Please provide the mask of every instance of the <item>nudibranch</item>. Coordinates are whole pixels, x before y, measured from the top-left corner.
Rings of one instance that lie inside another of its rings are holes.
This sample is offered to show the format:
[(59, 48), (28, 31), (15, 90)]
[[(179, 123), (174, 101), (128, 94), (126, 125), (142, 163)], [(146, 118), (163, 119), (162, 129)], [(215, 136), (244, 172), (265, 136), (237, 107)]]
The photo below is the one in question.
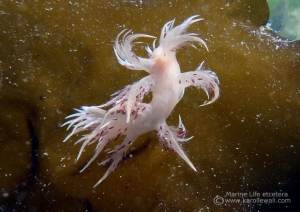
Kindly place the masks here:
[[(111, 164), (102, 178), (96, 183), (94, 187), (101, 183), (116, 167), (121, 160), (125, 157), (128, 149), (138, 136), (145, 133), (156, 130), (158, 133), (158, 137), (165, 149), (169, 149), (175, 151), (192, 169), (196, 171), (196, 169), (184, 152), (180, 144), (191, 139), (186, 137), (187, 132), (179, 115), (179, 123), (177, 127), (167, 125), (166, 120), (183, 95), (186, 87), (193, 86), (203, 89), (210, 100), (205, 102), (203, 105), (207, 105), (213, 103), (219, 96), (219, 83), (217, 75), (209, 69), (203, 66), (203, 62), (193, 71), (181, 73), (179, 65), (176, 58), (176, 51), (187, 46), (195, 47), (194, 42), (204, 46), (208, 52), (207, 44), (195, 33), (187, 33), (186, 31), (193, 23), (203, 20), (196, 15), (189, 18), (179, 25), (174, 27), (174, 20), (168, 22), (163, 26), (159, 40), (159, 46), (155, 48), (155, 39), (152, 50), (148, 45), (146, 48), (150, 58), (143, 58), (136, 55), (132, 49), (134, 45), (141, 42), (133, 42), (139, 38), (156, 38), (146, 34), (130, 34), (130, 31), (123, 30), (118, 35), (114, 43), (114, 51), (119, 63), (125, 67), (132, 70), (144, 70), (150, 74), (139, 81), (127, 86), (113, 94), (111, 100), (104, 104), (97, 106), (84, 106), (80, 109), (76, 109), (77, 113), (67, 116), (72, 119), (63, 124), (68, 125), (68, 129), (73, 126), (72, 132), (66, 137), (64, 141), (68, 140), (72, 136), (83, 131), (87, 131), (75, 144), (82, 142), (77, 158), (78, 160), (86, 146), (95, 143), (96, 146), (94, 155), (81, 171), (81, 172), (89, 166), (109, 143), (116, 141), (119, 137), (123, 137), (122, 142), (107, 153), (111, 156), (100, 164)], [(143, 97), (152, 91), (152, 98), (150, 103), (143, 103)]]

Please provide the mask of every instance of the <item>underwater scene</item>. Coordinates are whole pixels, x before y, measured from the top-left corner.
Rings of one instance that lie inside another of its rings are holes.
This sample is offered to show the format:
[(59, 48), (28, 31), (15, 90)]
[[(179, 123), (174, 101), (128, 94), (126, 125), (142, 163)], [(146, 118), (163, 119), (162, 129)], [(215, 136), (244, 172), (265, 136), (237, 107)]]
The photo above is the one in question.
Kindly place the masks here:
[(1, 110), (0, 119), (0, 211), (202, 211), (297, 211), (300, 207), (300, 68), (299, 13), (297, 9), (280, 16), (284, 7), (296, 8), (296, 1), (256, 0), (195, 0), (191, 1), (131, 0), (21, 1), (0, 1), (0, 106)]

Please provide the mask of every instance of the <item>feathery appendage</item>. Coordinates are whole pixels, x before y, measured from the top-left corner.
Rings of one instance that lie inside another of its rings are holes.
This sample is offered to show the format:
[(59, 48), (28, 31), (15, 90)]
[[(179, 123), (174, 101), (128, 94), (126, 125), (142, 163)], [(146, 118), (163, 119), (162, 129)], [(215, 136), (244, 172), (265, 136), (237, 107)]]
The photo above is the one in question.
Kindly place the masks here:
[[(153, 84), (153, 79), (149, 76), (147, 76), (135, 83), (127, 86), (112, 95), (112, 99), (106, 103), (99, 106), (90, 106), (92, 107), (83, 106), (81, 110), (75, 109), (78, 112), (65, 118), (73, 118), (62, 125), (63, 126), (68, 125), (67, 130), (73, 127), (72, 132), (65, 138), (63, 142), (67, 141), (71, 136), (84, 131), (89, 131), (89, 133), (83, 135), (75, 144), (83, 142), (78, 154), (77, 159), (78, 160), (86, 146), (98, 142), (98, 143), (95, 149), (95, 154), (81, 171), (85, 170), (96, 158), (107, 145), (111, 142), (117, 140), (120, 136), (125, 134), (129, 126), (129, 122), (132, 117), (133, 122), (138, 116), (152, 109), (151, 106), (142, 102), (145, 95), (151, 91), (151, 87)], [(126, 143), (127, 137), (123, 140), (121, 145), (115, 147), (110, 153), (114, 153), (106, 162), (113, 160), (112, 163), (106, 173), (96, 185), (103, 181), (122, 159), (128, 148), (135, 139), (132, 139)], [(110, 107), (109, 110), (100, 109), (104, 107)]]
[(214, 72), (207, 68), (203, 66), (203, 61), (197, 68), (195, 71), (193, 71), (182, 73), (178, 76), (178, 81), (183, 87), (183, 89), (190, 86), (194, 86), (203, 90), (204, 90), (208, 98), (211, 98), (211, 100), (202, 104), (202, 105), (199, 106), (204, 106), (212, 103), (218, 99), (219, 95), (219, 85), (218, 87), (219, 81), (217, 76)]
[(103, 119), (105, 119), (108, 114), (113, 114), (119, 112), (123, 112), (121, 113), (126, 114), (126, 120), (128, 124), (131, 115), (135, 115), (136, 117), (138, 110), (138, 106), (142, 103), (144, 96), (148, 94), (151, 90), (151, 88), (153, 84), (153, 80), (151, 76), (146, 76), (139, 81), (125, 87), (112, 95), (112, 99), (106, 103), (99, 106), (101, 108), (110, 106), (111, 107), (107, 112)]
[[(115, 114), (106, 116), (105, 120), (103, 120), (106, 113), (106, 111), (98, 107), (93, 106), (89, 107), (84, 107), (76, 113), (67, 117), (68, 118), (75, 118), (63, 124), (63, 125), (68, 125), (68, 129), (73, 126), (72, 132), (65, 138), (64, 142), (69, 139), (73, 135), (83, 131), (89, 131), (89, 133), (83, 135), (80, 139), (75, 142), (75, 144), (83, 142), (79, 152), (76, 160), (78, 160), (86, 146), (98, 142), (93, 156), (80, 172), (86, 169), (97, 157), (106, 146), (111, 142), (117, 140), (120, 136), (125, 134), (127, 130), (129, 125), (126, 121), (126, 116), (117, 113)], [(110, 166), (102, 178), (96, 183), (94, 187), (103, 181), (116, 167), (119, 162), (123, 159), (125, 155), (127, 150), (132, 143), (136, 139), (127, 135), (120, 145), (115, 146), (108, 154), (112, 154), (112, 156), (100, 164), (105, 164), (112, 161)]]
[[(122, 160), (126, 155), (126, 153), (131, 144), (135, 141), (136, 137), (134, 137), (126, 136), (125, 138), (120, 145), (115, 146), (111, 151), (109, 151), (110, 154), (114, 154), (111, 157), (99, 164), (102, 165), (109, 163), (111, 161), (112, 161), (111, 164), (106, 172), (103, 176), (94, 186), (95, 187), (101, 183), (112, 171), (114, 171), (117, 166)], [(94, 156), (95, 157), (96, 153)]]
[(139, 57), (133, 52), (132, 48), (134, 45), (133, 41), (139, 38), (145, 37), (148, 38), (156, 38), (154, 37), (149, 35), (143, 34), (135, 34), (127, 35), (129, 34), (131, 30), (130, 30), (124, 34), (121, 42), (119, 42), (119, 40), (120, 36), (127, 30), (122, 30), (118, 35), (115, 40), (114, 49), (115, 54), (119, 63), (125, 67), (129, 69), (136, 70), (148, 70), (151, 65), (151, 61), (147, 59)]
[(182, 149), (180, 145), (180, 142), (184, 142), (189, 140), (193, 138), (194, 137), (186, 138), (185, 137), (187, 132), (181, 120), (181, 118), (179, 115), (179, 125), (176, 127), (170, 127), (164, 122), (158, 125), (157, 129), (158, 133), (159, 140), (161, 141), (165, 149), (169, 149), (176, 152), (194, 171), (197, 171), (193, 164), (192, 163), (188, 158)]
[(83, 106), (81, 110), (77, 110), (78, 112), (65, 118), (75, 118), (68, 121), (61, 126), (68, 125), (68, 129), (73, 126), (72, 132), (67, 136), (63, 142), (67, 140), (72, 136), (80, 132), (89, 131), (89, 133), (83, 135), (80, 139), (75, 142), (75, 144), (83, 142), (77, 158), (78, 160), (82, 152), (86, 146), (94, 143), (99, 142), (96, 148), (96, 152), (94, 156), (87, 165), (82, 169), (84, 170), (110, 142), (117, 140), (127, 129), (128, 125), (124, 119), (124, 115), (117, 113), (112, 115), (108, 115), (104, 121), (103, 118), (106, 114), (106, 111), (98, 107), (94, 106), (89, 107)]
[(193, 46), (193, 42), (196, 42), (203, 45), (207, 50), (208, 52), (208, 48), (205, 42), (200, 38), (198, 36), (196, 33), (186, 33), (187, 28), (189, 28), (192, 24), (201, 20), (204, 20), (201, 18), (195, 19), (199, 15), (196, 15), (191, 17), (186, 20), (181, 24), (173, 28), (175, 20), (170, 21), (166, 23), (162, 29), (160, 37), (160, 45), (163, 49), (168, 50), (172, 50), (174, 51), (179, 48), (186, 46)]

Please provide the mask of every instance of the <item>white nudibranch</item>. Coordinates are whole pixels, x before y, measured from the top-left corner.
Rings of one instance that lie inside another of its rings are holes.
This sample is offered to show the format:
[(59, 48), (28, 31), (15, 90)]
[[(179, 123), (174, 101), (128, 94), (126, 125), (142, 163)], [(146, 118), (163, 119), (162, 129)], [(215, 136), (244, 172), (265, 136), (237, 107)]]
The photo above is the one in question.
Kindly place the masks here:
[[(183, 95), (185, 87), (193, 86), (203, 89), (210, 100), (202, 105), (207, 105), (213, 103), (219, 96), (218, 78), (214, 72), (203, 66), (203, 62), (197, 67), (195, 71), (191, 71), (182, 73), (176, 58), (176, 51), (181, 48), (188, 46), (193, 46), (197, 43), (203, 46), (208, 50), (205, 42), (194, 33), (187, 33), (186, 31), (189, 26), (203, 19), (196, 15), (189, 18), (179, 25), (174, 28), (174, 20), (168, 22), (163, 26), (159, 40), (159, 46), (155, 48), (155, 40), (153, 43), (153, 50), (148, 45), (146, 49), (149, 54), (149, 58), (143, 58), (138, 56), (133, 52), (132, 47), (141, 42), (134, 42), (136, 39), (144, 37), (149, 38), (156, 38), (152, 36), (144, 34), (130, 34), (124, 30), (117, 35), (114, 45), (114, 51), (119, 63), (129, 69), (136, 70), (144, 70), (150, 74), (139, 81), (127, 86), (113, 94), (111, 100), (104, 104), (97, 106), (84, 106), (80, 109), (76, 109), (77, 113), (67, 116), (72, 119), (63, 124), (68, 125), (68, 129), (72, 127), (72, 132), (66, 137), (65, 141), (75, 134), (85, 131), (86, 133), (74, 144), (82, 143), (77, 159), (78, 160), (86, 146), (91, 144), (96, 143), (95, 153), (86, 165), (81, 171), (88, 167), (108, 144), (117, 140), (120, 136), (124, 137), (121, 143), (113, 148), (107, 153), (112, 156), (100, 164), (111, 164), (102, 178), (96, 183), (94, 187), (101, 183), (116, 167), (121, 160), (125, 157), (128, 149), (138, 136), (151, 131), (156, 130), (160, 141), (166, 149), (170, 149), (176, 152), (192, 169), (196, 171), (196, 169), (184, 152), (181, 147), (181, 143), (189, 140), (192, 138), (186, 138), (186, 130), (179, 116), (179, 125), (175, 127), (171, 127), (167, 125), (166, 120)], [(152, 98), (150, 103), (143, 103), (143, 97), (152, 91)]]

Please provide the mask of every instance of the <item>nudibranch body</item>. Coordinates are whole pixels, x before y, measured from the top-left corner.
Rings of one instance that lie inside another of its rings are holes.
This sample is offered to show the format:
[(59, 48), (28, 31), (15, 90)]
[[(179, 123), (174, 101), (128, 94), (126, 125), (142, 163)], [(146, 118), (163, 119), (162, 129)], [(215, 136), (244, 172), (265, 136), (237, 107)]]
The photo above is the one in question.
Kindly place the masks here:
[[(212, 99), (202, 105), (206, 105), (215, 101), (219, 96), (218, 78), (214, 72), (204, 67), (202, 62), (195, 71), (181, 73), (179, 65), (176, 58), (176, 50), (188, 46), (196, 47), (192, 43), (197, 43), (202, 45), (208, 50), (205, 42), (194, 33), (186, 33), (187, 28), (192, 24), (201, 20), (198, 16), (192, 16), (186, 20), (180, 25), (174, 27), (174, 20), (166, 23), (162, 29), (159, 41), (159, 46), (155, 49), (155, 40), (153, 43), (153, 49), (147, 46), (146, 49), (149, 54), (149, 58), (142, 58), (136, 55), (132, 49), (135, 40), (142, 37), (151, 38), (155, 37), (144, 34), (129, 34), (130, 30), (124, 34), (120, 42), (120, 36), (126, 31), (122, 31), (117, 37), (114, 44), (114, 50), (119, 63), (129, 69), (136, 70), (145, 70), (150, 74), (139, 81), (125, 87), (112, 95), (112, 99), (106, 103), (99, 106), (84, 106), (74, 114), (66, 118), (73, 118), (63, 125), (69, 125), (68, 128), (73, 127), (72, 132), (68, 135), (64, 141), (68, 140), (71, 136), (83, 131), (88, 131), (75, 144), (83, 142), (78, 155), (77, 160), (87, 145), (97, 143), (94, 155), (81, 171), (88, 167), (108, 144), (116, 140), (121, 136), (125, 136), (121, 143), (108, 152), (112, 156), (100, 164), (105, 164), (111, 162), (110, 166), (104, 175), (95, 185), (96, 186), (102, 182), (116, 167), (126, 154), (127, 150), (139, 135), (155, 130), (158, 132), (159, 139), (165, 148), (173, 150), (189, 164), (192, 169), (196, 171), (196, 169), (181, 148), (181, 142), (184, 142), (192, 138), (185, 138), (186, 134), (186, 130), (179, 116), (179, 125), (176, 127), (171, 127), (167, 125), (166, 120), (183, 95), (185, 88), (189, 86), (195, 86), (205, 91), (207, 96)], [(152, 99), (150, 103), (143, 103), (143, 97), (150, 92), (152, 92)], [(102, 108), (110, 108), (107, 110)]]

